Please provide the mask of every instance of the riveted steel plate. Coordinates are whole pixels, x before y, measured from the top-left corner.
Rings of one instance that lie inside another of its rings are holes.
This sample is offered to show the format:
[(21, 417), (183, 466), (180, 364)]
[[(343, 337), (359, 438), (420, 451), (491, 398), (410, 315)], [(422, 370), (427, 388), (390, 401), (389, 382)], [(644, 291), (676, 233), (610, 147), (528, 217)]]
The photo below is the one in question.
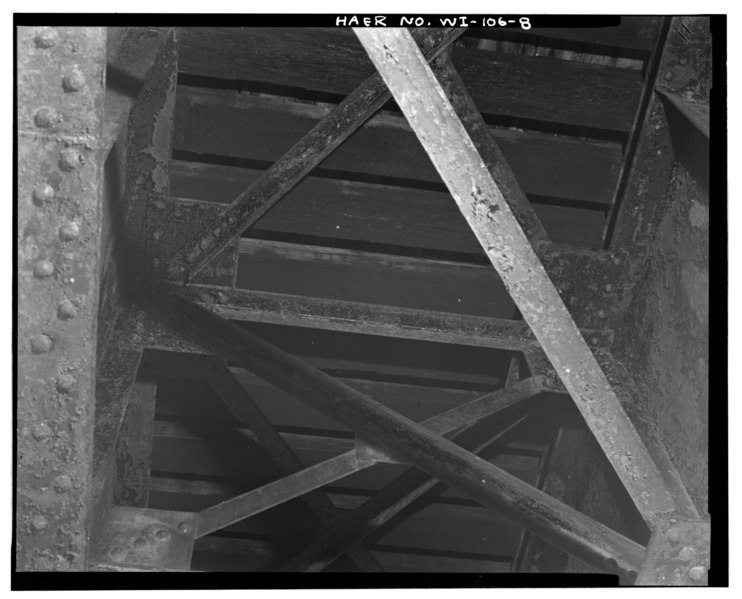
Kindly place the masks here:
[(195, 527), (194, 513), (126, 507), (113, 507), (108, 512), (100, 535), (91, 550), (91, 561), (96, 563), (96, 568), (106, 565), (122, 568), (141, 568), (154, 571), (177, 570), (189, 570), (193, 551)]
[(710, 566), (710, 522), (705, 520), (685, 520), (671, 518), (659, 520), (655, 528), (646, 552), (644, 565), (637, 578), (636, 585), (663, 586), (706, 586), (708, 582), (708, 570)]

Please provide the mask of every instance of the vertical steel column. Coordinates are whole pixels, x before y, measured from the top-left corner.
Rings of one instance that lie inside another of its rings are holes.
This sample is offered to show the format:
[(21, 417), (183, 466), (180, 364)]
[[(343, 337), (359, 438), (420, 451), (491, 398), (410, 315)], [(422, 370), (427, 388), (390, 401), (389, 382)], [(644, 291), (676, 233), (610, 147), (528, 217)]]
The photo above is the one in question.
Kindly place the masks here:
[(100, 149), (106, 57), (106, 28), (78, 27), (18, 27), (17, 31), (18, 79), (18, 250), (17, 265), (18, 289), (17, 406), (16, 567), (17, 571), (85, 570), (87, 559), (94, 416), (97, 312), (99, 293), (99, 240), (104, 156)]
[(430, 157), (527, 322), (546, 353), (643, 517), (650, 523), (674, 509), (674, 503), (659, 472), (547, 274), (427, 63), (405, 29), (358, 29), (357, 34)]

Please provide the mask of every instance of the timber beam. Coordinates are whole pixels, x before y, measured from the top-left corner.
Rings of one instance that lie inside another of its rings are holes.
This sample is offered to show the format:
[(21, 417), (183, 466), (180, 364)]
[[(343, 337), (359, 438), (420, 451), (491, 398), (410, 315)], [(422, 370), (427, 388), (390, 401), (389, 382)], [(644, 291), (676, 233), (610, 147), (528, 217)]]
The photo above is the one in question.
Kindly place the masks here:
[(583, 416), (641, 514), (650, 523), (675, 509), (674, 502), (658, 469), (620, 403), (539, 260), (430, 68), (406, 29), (354, 29), (449, 189), (486, 253)]
[[(167, 266), (167, 274), (188, 282), (253, 223), (285, 195), (306, 175), (317, 166), (390, 99), (390, 95), (379, 74), (374, 74), (366, 80), (245, 191), (237, 197), (221, 215), (218, 223), (202, 230), (195, 242), (189, 240), (172, 258)], [(433, 35), (417, 30), (426, 56), (430, 61), (463, 34), (464, 28), (435, 29)]]
[(420, 469), (467, 494), (484, 505), (495, 509), (519, 524), (598, 568), (626, 576), (633, 576), (641, 566), (642, 547), (574, 510), (436, 434), (383, 406), (209, 311), (185, 299), (155, 292), (146, 307), (154, 318), (164, 319), (173, 333), (191, 339), (193, 345), (202, 346), (238, 364), (353, 430), (386, 454)]

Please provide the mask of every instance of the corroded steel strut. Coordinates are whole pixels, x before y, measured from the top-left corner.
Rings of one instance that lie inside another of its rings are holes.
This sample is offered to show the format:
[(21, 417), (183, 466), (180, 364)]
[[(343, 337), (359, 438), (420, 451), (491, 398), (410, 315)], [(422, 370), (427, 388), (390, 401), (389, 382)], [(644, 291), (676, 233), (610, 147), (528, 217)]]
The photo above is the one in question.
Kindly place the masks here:
[(426, 61), (405, 29), (355, 29), (357, 34), (443, 179), (534, 334), (540, 343), (638, 509), (647, 522), (652, 523), (659, 517), (674, 510), (674, 502), (658, 470), (565, 306), (562, 300), (466, 131)]
[(351, 429), (390, 457), (411, 464), (495, 510), (547, 540), (600, 569), (631, 577), (638, 572), (644, 551), (641, 546), (543, 493), (438, 435), (426, 429), (213, 313), (185, 299), (152, 290), (149, 298), (143, 298), (143, 307), (173, 331), (204, 346), (254, 373)]

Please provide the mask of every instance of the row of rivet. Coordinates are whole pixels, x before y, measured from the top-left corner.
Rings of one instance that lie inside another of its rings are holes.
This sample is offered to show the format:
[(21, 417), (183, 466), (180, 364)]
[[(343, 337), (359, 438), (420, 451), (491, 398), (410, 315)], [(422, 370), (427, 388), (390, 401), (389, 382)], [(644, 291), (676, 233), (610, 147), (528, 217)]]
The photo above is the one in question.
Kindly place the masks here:
[[(112, 547), (109, 551), (109, 556), (113, 562), (121, 563), (127, 557), (128, 553), (125, 547), (119, 545)], [(171, 536), (171, 532), (166, 528), (159, 528), (154, 533), (155, 539), (160, 542), (166, 542), (170, 540)], [(185, 520), (178, 523), (176, 529), (183, 534), (189, 534), (192, 530), (192, 522)], [(138, 536), (132, 541), (132, 545), (136, 550), (141, 550), (149, 544), (148, 540), (142, 536)]]
[[(61, 171), (71, 172), (83, 164), (83, 156), (77, 148), (67, 147), (60, 152), (58, 165)], [(65, 92), (77, 92), (85, 87), (85, 76), (76, 64), (70, 69), (62, 78), (62, 86)], [(41, 128), (50, 128), (62, 121), (63, 117), (56, 109), (43, 105), (35, 114), (34, 123)], [(54, 28), (44, 27), (38, 30), (34, 39), (36, 47), (46, 49), (54, 47), (59, 41), (59, 34)], [(42, 206), (53, 201), (56, 194), (54, 189), (47, 181), (37, 185), (32, 191), (32, 199), (35, 204)], [(31, 340), (31, 351), (35, 354), (44, 354), (53, 350), (55, 342), (48, 334), (42, 333), (34, 336)], [(61, 225), (58, 232), (60, 240), (68, 242), (78, 239), (80, 234), (79, 225), (71, 220)], [(57, 317), (61, 320), (67, 320), (77, 317), (77, 307), (68, 299), (62, 299), (57, 306)], [(34, 266), (33, 273), (36, 278), (44, 279), (54, 275), (55, 265), (47, 259), (39, 259)], [(76, 378), (68, 372), (63, 372), (56, 377), (56, 389), (62, 393), (70, 393), (76, 385)], [(32, 438), (39, 442), (49, 439), (53, 434), (49, 425), (43, 422), (34, 426), (31, 431)], [(57, 493), (65, 493), (72, 489), (72, 478), (66, 474), (58, 474), (54, 480), (53, 487)], [(37, 514), (30, 519), (31, 531), (38, 533), (47, 529), (49, 524), (45, 516)]]
[[(687, 573), (688, 577), (695, 582), (702, 582), (706, 574), (706, 568), (701, 565), (697, 565), (690, 568)], [(684, 536), (683, 531), (678, 528), (670, 528), (666, 533), (666, 537), (671, 544), (676, 545), (682, 541)], [(684, 562), (689, 562), (694, 558), (696, 553), (693, 548), (689, 546), (685, 546), (680, 551), (678, 555), (679, 559)]]

